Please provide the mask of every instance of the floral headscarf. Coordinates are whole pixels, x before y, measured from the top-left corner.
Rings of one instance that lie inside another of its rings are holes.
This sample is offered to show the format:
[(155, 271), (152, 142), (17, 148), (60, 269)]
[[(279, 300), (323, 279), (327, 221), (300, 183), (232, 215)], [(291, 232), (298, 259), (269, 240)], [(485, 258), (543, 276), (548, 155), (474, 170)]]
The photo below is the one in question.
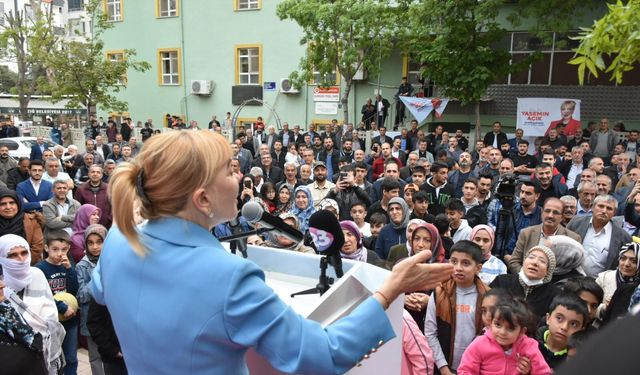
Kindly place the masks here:
[(305, 209), (301, 209), (297, 207), (294, 202), (291, 212), (293, 215), (297, 216), (300, 226), (300, 231), (304, 233), (308, 230), (308, 225), (309, 219), (312, 214), (316, 212), (314, 205), (313, 198), (310, 191), (308, 187), (304, 186), (298, 186), (294, 191), (293, 198), (295, 203), (295, 197), (297, 193), (301, 191), (305, 193), (307, 197), (308, 201), (308, 205)]
[(632, 256), (636, 257), (636, 272), (634, 276), (628, 277), (623, 276), (618, 266), (617, 271), (617, 276), (616, 280), (618, 285), (632, 283), (636, 282), (640, 277), (640, 259), (639, 255), (640, 249), (640, 244), (632, 242), (623, 246), (619, 253), (618, 258), (620, 258), (625, 252), (631, 251), (634, 255)]

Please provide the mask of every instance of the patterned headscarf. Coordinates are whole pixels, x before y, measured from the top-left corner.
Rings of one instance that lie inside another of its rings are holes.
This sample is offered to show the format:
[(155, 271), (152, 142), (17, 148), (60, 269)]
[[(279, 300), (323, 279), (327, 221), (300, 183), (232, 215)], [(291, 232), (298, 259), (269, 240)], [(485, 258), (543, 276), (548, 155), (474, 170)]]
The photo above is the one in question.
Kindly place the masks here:
[[(442, 242), (441, 238), (437, 229), (434, 225), (429, 223), (425, 223), (417, 226), (414, 230), (411, 237), (410, 241), (413, 241), (417, 231), (424, 228), (428, 231), (431, 237), (431, 246), (432, 256), (428, 263), (433, 263), (438, 262), (444, 259), (445, 250)], [(413, 249), (409, 254), (409, 256), (413, 256)]]
[(639, 255), (640, 249), (640, 244), (632, 242), (624, 245), (619, 253), (618, 258), (620, 258), (625, 252), (631, 251), (636, 259), (636, 272), (633, 276), (629, 277), (623, 276), (618, 265), (617, 272), (617, 276), (616, 280), (618, 286), (622, 284), (633, 283), (640, 279), (640, 259)]
[(346, 254), (341, 251), (341, 256), (344, 258), (365, 262), (367, 261), (367, 250), (364, 248), (362, 240), (362, 235), (359, 229), (353, 221), (348, 220), (342, 221), (340, 223), (341, 228), (350, 232), (356, 237), (357, 243), (356, 242), (357, 250), (350, 254)]
[(393, 221), (390, 222), (394, 229), (398, 230), (400, 229), (404, 229), (407, 227), (410, 217), (409, 208), (406, 202), (403, 198), (399, 197), (395, 197), (390, 200), (388, 204), (388, 209), (394, 204), (400, 205), (403, 212), (402, 220), (400, 224), (393, 223)]
[[(309, 219), (312, 214), (316, 212), (314, 205), (313, 198), (310, 191), (308, 187), (304, 186), (298, 186), (294, 191), (293, 200), (294, 198), (294, 204), (291, 210), (292, 214), (298, 217), (300, 227), (300, 231), (304, 233), (308, 230), (308, 225)], [(308, 204), (307, 208), (303, 209), (298, 208), (295, 204), (295, 197), (300, 190), (306, 194), (308, 200)]]

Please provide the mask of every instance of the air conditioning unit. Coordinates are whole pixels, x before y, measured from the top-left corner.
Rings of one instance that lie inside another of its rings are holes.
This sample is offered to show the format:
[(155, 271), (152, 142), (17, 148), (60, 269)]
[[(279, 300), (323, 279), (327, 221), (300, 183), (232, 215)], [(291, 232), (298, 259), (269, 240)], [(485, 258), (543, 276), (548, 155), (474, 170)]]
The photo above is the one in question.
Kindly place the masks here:
[(290, 79), (286, 78), (282, 78), (280, 84), (280, 92), (287, 94), (295, 94), (300, 93), (298, 89), (294, 87)]
[(191, 83), (191, 94), (196, 95), (209, 95), (213, 92), (214, 86), (213, 82), (209, 80), (192, 80)]
[(352, 79), (352, 80), (357, 81), (359, 81), (367, 79), (367, 73), (364, 68), (364, 64), (361, 64), (359, 68), (355, 73)]

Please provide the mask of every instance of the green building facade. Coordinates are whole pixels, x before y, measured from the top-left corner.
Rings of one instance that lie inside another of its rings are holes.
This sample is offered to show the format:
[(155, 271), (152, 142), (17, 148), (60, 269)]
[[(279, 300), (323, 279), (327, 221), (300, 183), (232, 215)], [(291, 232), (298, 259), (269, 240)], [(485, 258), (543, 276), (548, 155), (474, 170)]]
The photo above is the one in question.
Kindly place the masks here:
[[(155, 127), (161, 127), (166, 113), (182, 116), (186, 121), (196, 120), (203, 129), (215, 114), (221, 123), (227, 111), (234, 114), (244, 100), (255, 97), (261, 98), (265, 104), (247, 103), (237, 115), (238, 122), (247, 125), (261, 115), (267, 125), (288, 122), (292, 128), (297, 123), (304, 129), (311, 123), (324, 124), (335, 118), (342, 122), (344, 113), (338, 101), (344, 87), (339, 78), (334, 90), (323, 90), (310, 83), (295, 93), (284, 93), (281, 83), (298, 65), (306, 47), (299, 44), (301, 29), (292, 21), (280, 21), (276, 14), (277, 0), (103, 0), (106, 12), (115, 26), (104, 33), (106, 55), (112, 59), (124, 58), (123, 49), (136, 49), (138, 59), (151, 63), (152, 69), (144, 73), (128, 72), (127, 85), (116, 95), (129, 103), (129, 113), (119, 114), (99, 110), (99, 116), (128, 115), (136, 122), (151, 118)], [(526, 72), (506, 78), (489, 89), (481, 105), (481, 123), (488, 126), (495, 120), (502, 121), (509, 131), (515, 126), (517, 97), (568, 97), (582, 99), (582, 123), (607, 115), (613, 123), (619, 120), (640, 129), (638, 111), (640, 104), (640, 78), (628, 80), (624, 86), (616, 87), (603, 78), (583, 87), (578, 86), (575, 70), (565, 64), (572, 55), (572, 51), (554, 49), (553, 45), (546, 50), (543, 59)], [(349, 104), (349, 122), (358, 123), (361, 119), (360, 111), (367, 98), (374, 98), (377, 88), (392, 104), (402, 77), (407, 74), (414, 83), (418, 67), (399, 51), (382, 61), (380, 77), (364, 75), (352, 88)], [(430, 117), (429, 123), (445, 123), (449, 131), (461, 126), (467, 132), (476, 119), (473, 105), (463, 107), (452, 100), (441, 119)], [(514, 59), (524, 56), (535, 39), (525, 32), (514, 32), (509, 35), (506, 47), (511, 49)], [(395, 110), (390, 110), (386, 125), (393, 125)], [(582, 24), (591, 24), (591, 19)]]

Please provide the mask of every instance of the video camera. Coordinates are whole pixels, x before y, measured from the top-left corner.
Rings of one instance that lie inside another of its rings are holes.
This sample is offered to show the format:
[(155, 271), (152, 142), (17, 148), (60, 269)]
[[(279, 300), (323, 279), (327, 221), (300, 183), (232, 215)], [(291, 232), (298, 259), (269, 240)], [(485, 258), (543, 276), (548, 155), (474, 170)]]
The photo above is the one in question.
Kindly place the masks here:
[(496, 196), (500, 202), (503, 208), (507, 209), (511, 209), (515, 204), (515, 200), (516, 188), (518, 183), (518, 179), (515, 175), (511, 174), (505, 174), (499, 181), (496, 187)]

